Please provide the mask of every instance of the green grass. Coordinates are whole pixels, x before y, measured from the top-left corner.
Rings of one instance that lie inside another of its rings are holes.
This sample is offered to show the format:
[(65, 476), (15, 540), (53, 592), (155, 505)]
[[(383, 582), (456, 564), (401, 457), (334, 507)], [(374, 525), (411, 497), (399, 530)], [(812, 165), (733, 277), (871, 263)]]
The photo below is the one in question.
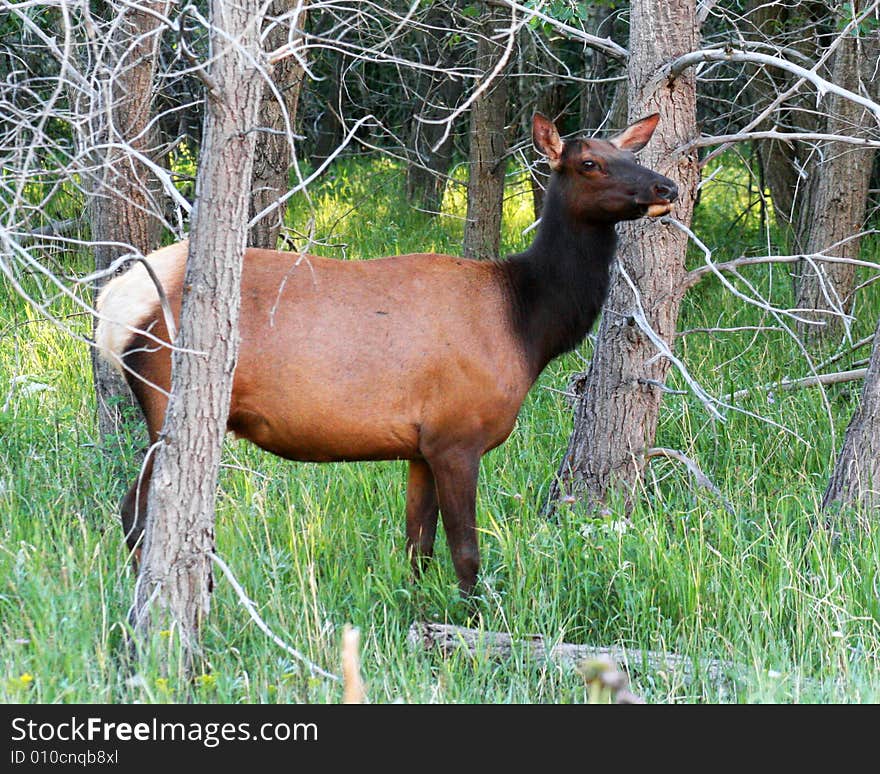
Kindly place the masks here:
[[(633, 690), (652, 702), (875, 702), (880, 700), (880, 528), (841, 520), (832, 534), (822, 528), (818, 504), (859, 390), (852, 383), (827, 390), (828, 406), (817, 390), (755, 394), (738, 404), (776, 425), (734, 411), (715, 423), (693, 397), (667, 397), (656, 442), (680, 449), (698, 461), (734, 507), (731, 514), (675, 462), (652, 461), (641, 501), (626, 523), (618, 501), (600, 518), (574, 506), (549, 523), (540, 515), (548, 487), (571, 428), (571, 411), (560, 391), (591, 352), (587, 344), (551, 365), (531, 392), (510, 441), (484, 458), (477, 504), (484, 565), (476, 604), (461, 601), (441, 530), (435, 562), (419, 584), (412, 582), (404, 549), (404, 463), (294, 465), (233, 441), (226, 445), (217, 516), (217, 546), (273, 631), (321, 665), (336, 671), (341, 630), (347, 621), (361, 628), (364, 677), (371, 702), (583, 702), (588, 697), (582, 680), (570, 667), (534, 664), (521, 650), (509, 661), (440, 656), (410, 650), (405, 637), (413, 620), (437, 620), (576, 643), (615, 644), (680, 653), (697, 662), (719, 658), (740, 664), (735, 679), (721, 686), (700, 675), (693, 683), (648, 668), (633, 672)], [(340, 686), (311, 678), (251, 622), (228, 583), (219, 577), (204, 635), (206, 667), (193, 683), (149, 660), (134, 678), (122, 656), (126, 616), (134, 583), (118, 527), (116, 504), (136, 470), (145, 435), (136, 420), (109, 449), (95, 446), (88, 349), (40, 319), (4, 285), (0, 303), (0, 702), (336, 702)], [(401, 196), (401, 171), (389, 163), (344, 161), (313, 191), (317, 251), (356, 258), (419, 250), (458, 251), (463, 201), (460, 192), (451, 192), (445, 205), (450, 217), (432, 220), (408, 210)], [(790, 337), (778, 331), (684, 336), (677, 346), (695, 377), (714, 395), (809, 372)], [(721, 175), (704, 190), (696, 228), (719, 258), (764, 251), (775, 235), (762, 232), (756, 211), (732, 225), (742, 190)], [(745, 307), (710, 278), (691, 292), (683, 304), (680, 328), (777, 324), (757, 309)], [(530, 201), (513, 186), (506, 210), (505, 251), (521, 249)], [(783, 306), (789, 289), (786, 268), (756, 267), (747, 276)], [(866, 294), (853, 335), (872, 331), (878, 307)], [(290, 215), (299, 226), (313, 213), (301, 202)], [(87, 319), (71, 319), (85, 333)]]

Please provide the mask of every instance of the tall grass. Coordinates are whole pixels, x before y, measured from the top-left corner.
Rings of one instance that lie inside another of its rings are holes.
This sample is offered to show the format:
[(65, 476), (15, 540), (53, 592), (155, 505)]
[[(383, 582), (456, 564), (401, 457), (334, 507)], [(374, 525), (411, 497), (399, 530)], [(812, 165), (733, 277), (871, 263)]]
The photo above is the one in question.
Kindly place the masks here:
[[(411, 581), (404, 545), (404, 464), (398, 463), (295, 465), (230, 440), (225, 449), (217, 518), (217, 546), (274, 631), (326, 668), (336, 670), (342, 624), (360, 626), (367, 693), (372, 702), (583, 702), (587, 695), (581, 678), (565, 665), (532, 663), (524, 649), (507, 661), (421, 653), (408, 647), (405, 636), (413, 620), (437, 620), (565, 641), (675, 651), (698, 662), (722, 658), (740, 665), (735, 678), (722, 686), (703, 676), (687, 684), (676, 675), (636, 668), (632, 688), (651, 702), (870, 702), (880, 700), (880, 533), (875, 523), (858, 527), (843, 515), (826, 531), (818, 505), (845, 427), (858, 398), (858, 384), (788, 393), (757, 391), (739, 404), (751, 414), (730, 412), (718, 423), (690, 396), (668, 396), (661, 417), (657, 443), (683, 450), (719, 485), (733, 512), (672, 461), (652, 460), (640, 503), (627, 520), (618, 501), (601, 515), (565, 506), (551, 523), (541, 516), (548, 486), (571, 429), (571, 410), (563, 393), (571, 373), (583, 369), (592, 349), (590, 343), (550, 365), (527, 399), (511, 439), (484, 459), (477, 502), (484, 566), (474, 605), (460, 600), (441, 529), (436, 560), (420, 583)], [(4, 286), (0, 307), (0, 700), (7, 702), (143, 701), (338, 702), (341, 688), (312, 678), (252, 624), (229, 585), (219, 577), (204, 635), (206, 666), (193, 682), (146, 662), (134, 676), (123, 658), (124, 630), (134, 579), (121, 542), (116, 504), (136, 472), (145, 432), (134, 418), (110, 447), (96, 446), (88, 350), (39, 318)], [(313, 192), (311, 207), (301, 200), (290, 215), (298, 228), (314, 217), (315, 251), (355, 259), (408, 251), (458, 252), (464, 201), (460, 191), (449, 190), (444, 217), (433, 219), (410, 210), (401, 196), (401, 170), (387, 161), (341, 161)], [(689, 334), (676, 345), (695, 377), (715, 395), (808, 372), (801, 354), (785, 331)], [(754, 210), (734, 225), (730, 215), (742, 201), (741, 169), (717, 175), (703, 192), (696, 227), (719, 259), (767, 249), (776, 239)], [(687, 294), (680, 328), (777, 324), (764, 311), (743, 305), (710, 278)], [(528, 242), (531, 203), (520, 180), (513, 180), (506, 206), (505, 251), (518, 250)], [(747, 276), (782, 305), (789, 293), (788, 268), (755, 267)], [(872, 331), (879, 305), (865, 294), (853, 337)], [(72, 270), (88, 271), (88, 256), (78, 256)], [(88, 319), (73, 318), (87, 332)]]

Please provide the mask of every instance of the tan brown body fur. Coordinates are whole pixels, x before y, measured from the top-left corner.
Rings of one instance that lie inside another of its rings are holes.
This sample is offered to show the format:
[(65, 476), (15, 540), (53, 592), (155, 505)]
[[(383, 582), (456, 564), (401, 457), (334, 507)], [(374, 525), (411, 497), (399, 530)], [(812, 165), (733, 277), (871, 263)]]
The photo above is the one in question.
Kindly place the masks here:
[[(281, 457), (302, 461), (421, 459), (450, 440), (485, 452), (503, 442), (512, 430), (520, 404), (534, 379), (523, 357), (511, 356), (516, 350), (497, 264), (433, 254), (406, 255), (367, 261), (349, 262), (276, 251), (250, 249), (245, 252), (242, 276), (241, 346), (234, 382), (228, 429)], [(170, 390), (170, 350), (130, 332), (118, 357), (135, 343), (137, 351), (127, 357), (160, 388)], [(129, 323), (167, 341), (157, 293), (144, 271), (139, 280), (143, 294), (155, 296), (153, 307), (143, 319)], [(176, 255), (180, 267), (165, 290), (176, 318), (180, 310), (182, 277), (188, 246), (184, 241), (162, 251)], [(152, 441), (158, 436), (166, 404), (165, 396), (146, 385), (135, 389), (149, 398), (148, 424)], [(111, 318), (114, 290), (112, 282), (102, 295), (99, 311)]]

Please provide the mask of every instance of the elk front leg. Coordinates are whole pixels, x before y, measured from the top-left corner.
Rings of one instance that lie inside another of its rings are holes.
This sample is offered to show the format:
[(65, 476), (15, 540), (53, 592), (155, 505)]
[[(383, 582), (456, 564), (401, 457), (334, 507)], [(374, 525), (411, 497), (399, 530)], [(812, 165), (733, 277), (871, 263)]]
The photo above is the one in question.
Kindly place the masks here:
[(431, 468), (435, 477), (440, 510), (460, 588), (465, 596), (471, 595), (475, 585), (480, 562), (476, 523), (476, 493), (480, 455), (469, 451), (449, 450), (431, 461)]
[(413, 460), (409, 464), (406, 504), (407, 528), (407, 548), (415, 577), (419, 577), (432, 557), (438, 517), (438, 506), (435, 481), (429, 465), (423, 460)]

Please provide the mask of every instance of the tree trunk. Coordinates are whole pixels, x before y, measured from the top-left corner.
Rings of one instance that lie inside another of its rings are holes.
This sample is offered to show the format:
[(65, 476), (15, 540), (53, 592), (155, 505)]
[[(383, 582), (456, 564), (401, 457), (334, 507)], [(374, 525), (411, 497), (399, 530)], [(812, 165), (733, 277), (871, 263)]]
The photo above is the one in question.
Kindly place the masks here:
[[(211, 557), (214, 547), (214, 507), (222, 441), (224, 437), (238, 346), (241, 262), (246, 240), (249, 190), (242, 182), (251, 180), (257, 119), (263, 82), (253, 63), (260, 60), (261, 3), (256, 0), (211, 0), (211, 47), (204, 135), (197, 181), (179, 332), (172, 358), (172, 388), (150, 486), (144, 547), (133, 616), (135, 629), (142, 638), (163, 628), (177, 632), (188, 663), (198, 645), (199, 622), (208, 614), (212, 586)], [(227, 40), (237, 40), (236, 47), (227, 47)]]
[[(112, 52), (114, 72), (105, 80), (99, 75), (104, 69), (96, 69), (95, 95), (87, 107), (81, 94), (74, 98), (77, 109), (86, 116), (83, 144), (88, 149), (104, 146), (96, 155), (97, 177), (83, 181), (90, 189), (88, 200), (96, 272), (107, 269), (115, 260), (132, 251), (146, 254), (159, 245), (160, 222), (153, 213), (161, 213), (161, 205), (157, 203), (157, 183), (147, 167), (120, 147), (110, 147), (110, 143), (129, 146), (135, 151), (149, 156), (151, 135), (149, 131), (157, 51), (162, 31), (159, 21), (150, 11), (163, 14), (167, 12), (168, 0), (154, 0), (138, 6), (110, 7), (109, 12), (119, 17), (108, 51)], [(122, 376), (92, 350), (92, 364), (97, 410), (98, 435), (101, 440), (118, 433), (123, 405), (134, 406), (133, 398)], [(94, 298), (108, 278), (103, 278), (94, 287)]]
[(864, 381), (859, 408), (855, 412), (846, 431), (842, 448), (838, 457), (823, 499), (822, 508), (827, 512), (840, 505), (862, 509), (865, 515), (874, 516), (880, 503), (880, 323), (878, 323), (869, 365)]
[[(772, 140), (758, 143), (756, 147), (764, 183), (769, 190), (776, 223), (779, 230), (790, 242), (793, 236), (795, 196), (799, 190), (799, 182), (797, 164), (802, 161), (798, 156), (799, 145)], [(764, 109), (769, 100), (789, 86), (792, 79), (791, 74), (769, 68), (757, 67), (747, 83), (746, 94), (756, 113)], [(778, 3), (768, 3), (763, 0), (748, 0), (747, 14), (749, 22), (756, 32), (770, 38), (793, 25), (789, 18), (789, 6)], [(768, 130), (778, 123), (786, 124), (794, 119), (800, 123), (805, 120), (803, 112), (796, 112), (782, 109), (755, 126), (757, 130)], [(812, 39), (806, 39), (805, 45), (811, 43)]]
[[(619, 90), (627, 90), (624, 82), (595, 82), (583, 85), (580, 95), (580, 126), (589, 132), (595, 132), (602, 126), (619, 126), (625, 123), (625, 111), (621, 113), (619, 122), (607, 121), (614, 105), (614, 93)], [(615, 23), (617, 19), (613, 2), (604, 0), (592, 3), (587, 29), (593, 34), (603, 37), (615, 38)], [(610, 77), (614, 69), (615, 60), (596, 48), (586, 51), (585, 77), (589, 79), (604, 79)]]
[[(875, 153), (874, 148), (858, 149), (844, 143), (826, 143), (822, 151), (822, 162), (813, 167), (804, 250), (806, 256), (828, 250), (836, 257), (858, 258), (861, 239), (853, 236), (863, 230), (869, 185)], [(852, 307), (855, 266), (838, 263), (810, 263), (808, 258), (801, 262), (798, 272), (796, 308), (817, 311), (799, 313), (808, 319), (824, 321), (824, 326), (798, 322), (798, 332), (808, 341), (817, 342), (841, 335), (844, 326), (840, 313), (848, 314)], [(867, 81), (873, 97), (880, 95), (879, 80), (873, 71), (880, 53), (880, 35), (876, 33), (864, 39), (848, 35), (836, 51), (832, 79), (834, 83), (856, 92), (860, 92), (860, 82)], [(872, 115), (861, 106), (831, 94), (826, 131), (833, 134), (849, 134), (861, 130), (869, 131), (876, 126)], [(839, 314), (828, 314), (820, 310), (835, 310)]]
[(426, 123), (417, 119), (442, 120), (453, 110), (461, 97), (464, 87), (463, 79), (449, 77), (447, 73), (458, 65), (461, 47), (453, 45), (450, 34), (444, 32), (441, 37), (436, 37), (443, 28), (452, 28), (453, 22), (449, 8), (439, 4), (430, 9), (426, 22), (438, 30), (423, 33), (421, 37), (425, 60), (438, 68), (438, 72), (417, 73), (415, 89), (419, 95), (419, 103), (410, 122), (408, 150), (410, 157), (406, 172), (406, 193), (409, 202), (431, 214), (439, 213), (441, 209), (454, 147), (455, 133), (451, 128), (447, 133), (445, 124)]
[[(463, 248), (464, 255), (471, 258), (496, 259), (499, 255), (506, 163), (506, 123), (508, 88), (506, 74), (502, 71), (488, 88), (474, 103), (471, 110), (468, 199)], [(503, 10), (484, 3), (480, 37), (477, 46), (476, 67), (484, 79), (496, 67), (504, 53), (504, 46), (495, 36), (510, 23), (510, 15)]]
[[(648, 381), (664, 383), (669, 364), (635, 323), (636, 298), (619, 269), (614, 275), (598, 333), (595, 352), (577, 402), (574, 429), (550, 493), (551, 503), (562, 498), (585, 498), (595, 504), (605, 500), (611, 489), (620, 488), (631, 499), (642, 478), (645, 462), (644, 451), (653, 445), (662, 393)], [(699, 41), (694, 0), (634, 0), (631, 6), (629, 81), (629, 113), (631, 121), (659, 111), (661, 120), (651, 142), (641, 154), (641, 163), (678, 182), (680, 193), (673, 215), (685, 224), (690, 223), (699, 176), (696, 154), (681, 156), (673, 151), (696, 136), (695, 77), (691, 70), (672, 82), (663, 81), (647, 91), (657, 70), (666, 62), (694, 49)], [(618, 260), (637, 288), (646, 318), (653, 330), (672, 347), (678, 318), (687, 239), (679, 229), (643, 219), (623, 225)]]
[(333, 73), (330, 80), (333, 85), (330, 90), (332, 97), (332, 103), (328, 100), (315, 124), (313, 131), (317, 134), (313, 156), (313, 161), (317, 165), (329, 158), (342, 142), (344, 136), (343, 129), (339, 116), (344, 116), (348, 106), (347, 90), (344, 80), (347, 68), (351, 60), (340, 52), (336, 52), (333, 61)]
[[(283, 100), (283, 106), (271, 89), (264, 87), (260, 105), (259, 122), (261, 130), (257, 135), (249, 215), (251, 220), (289, 190), (289, 174), (293, 159), (292, 137), (305, 73), (296, 57), (290, 56), (277, 62), (272, 73), (273, 81)], [(290, 11), (298, 12), (287, 22), (273, 26), (266, 37), (266, 46), (269, 51), (276, 50), (289, 42), (301, 40), (306, 19), (307, 0), (272, 0), (266, 24)], [(250, 228), (249, 245), (275, 250), (288, 206), (284, 203), (262, 218)], [(295, 29), (289, 30), (294, 23)]]

